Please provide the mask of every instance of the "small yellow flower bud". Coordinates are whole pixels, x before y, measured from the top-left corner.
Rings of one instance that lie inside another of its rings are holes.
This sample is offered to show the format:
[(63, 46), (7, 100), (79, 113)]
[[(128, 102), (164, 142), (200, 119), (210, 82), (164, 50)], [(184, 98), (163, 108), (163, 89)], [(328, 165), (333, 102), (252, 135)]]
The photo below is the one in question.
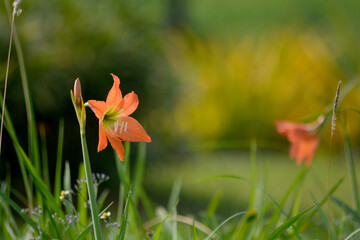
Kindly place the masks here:
[(100, 219), (104, 219), (104, 220), (110, 217), (111, 213), (109, 210), (108, 212), (104, 212), (101, 216)]
[(63, 190), (60, 192), (60, 197), (59, 195), (60, 201), (63, 201), (68, 195), (69, 197), (70, 191), (67, 191)]

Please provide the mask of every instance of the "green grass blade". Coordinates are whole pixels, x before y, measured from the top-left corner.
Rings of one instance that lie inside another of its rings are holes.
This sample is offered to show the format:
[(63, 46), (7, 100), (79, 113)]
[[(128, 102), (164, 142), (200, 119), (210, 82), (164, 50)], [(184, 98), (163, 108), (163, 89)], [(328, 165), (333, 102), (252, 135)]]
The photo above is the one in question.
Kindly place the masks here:
[[(21, 173), (28, 202), (28, 208), (31, 209), (33, 208), (33, 196), (30, 181), (29, 183), (29, 178), (27, 174), (25, 166), (21, 156), (21, 152), (16, 147), (16, 145), (20, 145), (19, 144), (15, 130), (9, 113), (8, 112), (7, 108), (5, 106), (5, 112), (4, 110), (5, 117), (4, 115), (5, 119), (4, 125), (8, 133), (12, 140), (15, 150), (19, 164)], [(2, 97), (0, 93), (0, 97), (1, 107), (2, 105)]]
[(360, 223), (360, 215), (358, 211), (354, 210), (348, 205), (342, 201), (332, 196), (330, 196), (330, 199), (336, 203), (339, 207), (343, 209), (345, 213), (350, 216), (358, 223)]
[[(320, 216), (322, 220), (325, 225), (326, 229), (328, 229), (330, 231), (331, 239), (336, 240), (338, 239), (337, 235), (336, 235), (334, 230), (332, 226), (330, 224), (328, 220), (328, 218), (320, 207), (315, 203), (316, 208), (317, 206), (317, 211), (318, 211)], [(312, 197), (314, 202), (316, 202), (316, 200), (312, 194), (311, 195)]]
[(173, 208), (168, 214), (161, 222), (156, 229), (152, 240), (157, 240), (159, 239), (162, 228), (167, 219), (171, 216), (174, 210), (175, 210), (178, 203), (178, 201)]
[(206, 240), (208, 240), (213, 237), (211, 236), (213, 235), (226, 223), (232, 219), (240, 215), (242, 215), (248, 213), (245, 211), (241, 212), (240, 212), (233, 215), (224, 220), (220, 225), (216, 228), (207, 236)]
[(239, 176), (228, 174), (223, 174), (221, 175), (217, 175), (200, 179), (195, 182), (202, 182), (217, 179), (233, 179), (240, 180), (253, 184), (267, 196), (280, 210), (286, 217), (287, 215), (287, 214), (284, 210), (274, 198), (268, 193), (263, 189), (263, 187), (257, 185), (256, 183), (250, 182), (244, 178)]
[[(84, 230), (84, 231), (81, 232), (75, 240), (80, 240), (84, 238), (89, 232), (92, 229), (93, 223), (92, 221)], [(102, 214), (106, 212), (113, 203), (112, 201), (110, 204), (99, 213), (98, 218), (100, 218)]]
[(222, 198), (223, 194), (221, 191), (217, 191), (213, 196), (210, 201), (206, 210), (207, 216), (212, 217), (214, 216)]
[[(63, 180), (64, 190), (70, 192), (71, 190), (71, 175), (70, 166), (69, 162), (66, 162), (65, 165), (64, 175)], [(72, 207), (71, 209), (72, 203), (72, 194), (69, 194), (66, 199), (68, 204), (65, 204), (66, 214), (68, 215), (72, 215)]]
[(141, 186), (142, 187), (146, 161), (146, 143), (144, 142), (139, 142), (138, 145), (138, 149), (137, 156), (134, 169), (134, 175), (132, 181), (133, 190), (132, 188), (133, 193), (132, 197), (134, 202), (137, 203), (138, 201), (138, 197)]
[[(40, 161), (39, 146), (37, 138), (36, 124), (34, 111), (33, 108), (33, 104), (31, 98), (31, 94), (30, 90), (28, 86), (28, 80), (26, 71), (25, 67), (25, 63), (23, 54), (20, 41), (17, 32), (15, 24), (14, 25), (13, 34), (14, 38), (13, 38), (17, 55), (20, 70), (21, 80), (23, 88), (24, 97), (27, 116), (28, 129), (29, 141), (29, 148), (31, 159), (33, 159), (40, 172)], [(5, 1), (6, 9), (7, 9), (8, 17), (11, 18), (12, 12), (9, 1)]]
[(286, 192), (284, 196), (280, 202), (280, 205), (283, 206), (286, 202), (288, 198), (290, 195), (299, 184), (302, 183), (308, 171), (308, 168), (305, 166), (304, 165), (302, 169), (299, 173), (290, 186)]
[(62, 169), (62, 156), (63, 152), (64, 132), (64, 120), (62, 119), (60, 119), (59, 124), (58, 137), (57, 152), (56, 165), (55, 172), (54, 191), (54, 195), (56, 200), (58, 200), (59, 205), (60, 203), (59, 198), (61, 189)]
[[(13, 215), (10, 207), (8, 203), (4, 200), (0, 198), (0, 222), (7, 222), (16, 233), (16, 235), (20, 236), (20, 230), (18, 225)], [(8, 173), (6, 176), (6, 182), (1, 184), (1, 188), (0, 191), (9, 197), (11, 192), (11, 186), (10, 188), (11, 180), (10, 182), (11, 177)], [(9, 171), (10, 172), (8, 165), (10, 164), (6, 164)], [(1, 232), (1, 227), (0, 225), (0, 234)]]
[(148, 217), (149, 218), (153, 218), (155, 217), (155, 213), (154, 208), (150, 200), (146, 194), (146, 193), (143, 187), (142, 186), (140, 193), (139, 192), (139, 197), (146, 213)]
[[(173, 214), (176, 219), (177, 213), (177, 209), (173, 207), (175, 207), (179, 201), (179, 199), (181, 188), (181, 181), (182, 180), (178, 179), (174, 182), (172, 189), (169, 199), (168, 204), (168, 211), (169, 211), (174, 208), (173, 213)], [(174, 240), (178, 239), (177, 238), (177, 221), (173, 221), (171, 228), (172, 238)]]
[(104, 204), (106, 199), (110, 192), (108, 189), (106, 189), (97, 197), (97, 201), (98, 209), (101, 209), (102, 208)]
[(119, 240), (121, 240), (125, 239), (126, 230), (128, 221), (128, 207), (131, 194), (131, 191), (129, 191), (126, 201), (125, 205), (124, 212), (122, 219), (122, 223), (120, 227), (120, 233), (118, 239)]
[[(52, 195), (50, 191), (37, 172), (34, 168), (27, 156), (21, 147), (18, 143), (14, 142), (15, 147), (19, 152), (23, 162), (24, 162), (25, 166), (32, 177), (33, 180), (36, 188), (38, 192), (42, 194), (45, 198), (47, 203), (51, 209), (57, 213), (61, 218), (65, 218), (65, 216), (63, 212)], [(70, 239), (74, 239), (74, 233), (72, 228), (68, 230)]]
[(279, 235), (283, 233), (291, 226), (296, 222), (308, 212), (315, 206), (313, 206), (307, 209), (295, 216), (289, 219), (283, 223), (283, 224), (273, 231), (267, 239), (267, 240), (271, 240), (276, 239)]
[(225, 178), (241, 180), (248, 181), (244, 178), (239, 176), (228, 174), (223, 174), (221, 175), (217, 175), (204, 178), (197, 180), (196, 182), (200, 183), (201, 182), (209, 181), (210, 180), (221, 179), (225, 179)]
[[(258, 182), (257, 181), (257, 168), (256, 151), (257, 147), (255, 138), (251, 142), (250, 152), (251, 168), (251, 181), (254, 183)], [(252, 186), (251, 184), (250, 202), (250, 207), (254, 207), (256, 198), (256, 194), (257, 190), (256, 186), (253, 184)]]
[(20, 207), (11, 199), (2, 192), (0, 190), (0, 196), (12, 207), (25, 222), (30, 226), (31, 226), (34, 231), (38, 234), (40, 234), (37, 224), (37, 223), (32, 220), (32, 219), (22, 212)]
[(46, 138), (46, 131), (45, 126), (43, 123), (39, 125), (40, 138), (41, 142), (42, 163), (42, 173), (43, 179), (48, 188), (51, 189), (50, 186), (49, 170), (48, 163), (48, 156)]
[[(340, 178), (337, 183), (330, 189), (329, 193), (324, 196), (323, 199), (316, 205), (320, 207), (328, 201), (328, 196), (333, 194), (342, 183), (343, 182), (343, 178)], [(298, 229), (303, 229), (309, 224), (311, 220), (317, 212), (317, 209), (315, 209), (299, 224), (298, 225)]]
[(174, 208), (175, 204), (176, 205), (178, 201), (179, 203), (179, 199), (181, 188), (181, 179), (176, 179), (174, 183), (172, 189), (168, 202), (168, 206), (167, 207), (168, 211), (169, 211)]
[(4, 239), (18, 239), (18, 236), (17, 238), (12, 228), (11, 227), (9, 222), (5, 221), (2, 223), (4, 223), (4, 227), (3, 234)]
[(49, 217), (48, 218), (51, 224), (52, 228), (53, 229), (55, 230), (51, 232), (54, 233), (55, 233), (57, 239), (61, 239), (61, 236), (60, 231), (57, 225), (52, 216), (52, 214), (50, 210), (47, 206), (48, 205), (44, 204), (44, 208), (48, 214)]
[(195, 222), (195, 218), (193, 219), (192, 234), (192, 240), (197, 240), (197, 236)]
[(130, 146), (131, 146), (129, 141), (125, 141), (124, 144), (125, 153), (124, 160), (123, 162), (119, 160), (116, 156), (117, 155), (115, 151), (114, 150), (115, 157), (115, 161), (117, 172), (119, 179), (119, 197), (118, 201), (117, 220), (119, 222), (121, 222), (121, 220), (123, 212), (122, 213), (124, 206), (124, 199), (128, 190), (125, 190), (125, 185), (124, 187), (123, 179), (125, 179), (125, 181), (130, 181), (128, 174), (127, 175), (128, 172), (130, 156)]
[(78, 193), (77, 204), (77, 209), (79, 216), (79, 221), (81, 226), (86, 226), (88, 223), (88, 218), (87, 213), (88, 215), (88, 209), (86, 206), (88, 199), (88, 197), (86, 183), (80, 180), (85, 178), (85, 171), (84, 164), (82, 163), (80, 163), (78, 177), (79, 183), (78, 181), (77, 189)]
[[(145, 229), (144, 229), (140, 215), (132, 198), (131, 196), (130, 199), (130, 207), (135, 218), (135, 220), (137, 224), (137, 228), (141, 230), (142, 234), (145, 239), (149, 238), (147, 237)], [(118, 174), (122, 183), (124, 187), (124, 191), (127, 195), (128, 193), (130, 188), (128, 182), (126, 178), (126, 169), (123, 164), (116, 163), (118, 167), (118, 171), (121, 172)], [(118, 157), (116, 152), (114, 150), (114, 155), (115, 161), (120, 161), (120, 159)]]
[(360, 228), (357, 229), (348, 235), (344, 240), (351, 240), (353, 236), (354, 236), (358, 233), (360, 232)]

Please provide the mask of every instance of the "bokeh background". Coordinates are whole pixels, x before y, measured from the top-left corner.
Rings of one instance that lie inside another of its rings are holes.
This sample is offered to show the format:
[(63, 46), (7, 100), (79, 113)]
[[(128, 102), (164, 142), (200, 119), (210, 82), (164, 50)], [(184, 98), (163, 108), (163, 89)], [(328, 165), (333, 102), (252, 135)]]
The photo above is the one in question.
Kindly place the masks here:
[[(198, 183), (199, 178), (228, 173), (249, 177), (249, 142), (256, 140), (258, 147), (259, 175), (268, 175), (268, 191), (276, 196), (281, 195), (300, 168), (287, 157), (288, 144), (285, 138), (278, 135), (273, 125), (274, 120), (308, 121), (330, 109), (338, 81), (351, 85), (353, 89), (344, 97), (338, 117), (339, 125), (346, 124), (353, 142), (355, 157), (358, 158), (359, 116), (348, 109), (359, 109), (359, 90), (356, 86), (359, 76), (360, 34), (358, 27), (360, 2), (353, 0), (300, 0), (289, 1), (199, 0), (195, 1), (177, 0), (119, 0), (85, 1), (53, 0), (49, 1), (27, 0), (21, 4), (23, 13), (16, 18), (16, 26), (22, 44), (37, 122), (46, 124), (50, 166), (55, 164), (58, 125), (61, 118), (65, 121), (64, 159), (70, 162), (72, 170), (76, 173), (81, 156), (78, 128), (69, 93), (76, 78), (80, 78), (84, 99), (104, 100), (113, 82), (110, 73), (120, 76), (122, 93), (136, 91), (141, 103), (133, 116), (143, 124), (152, 138), (152, 143), (147, 145), (147, 165), (144, 182), (147, 191), (155, 204), (165, 204), (175, 181), (182, 181), (182, 199), (178, 206), (184, 211), (196, 213), (205, 208), (213, 195), (222, 195), (222, 213), (244, 209), (248, 200), (249, 184), (229, 180)], [(10, 69), (7, 104), (23, 145), (27, 147), (26, 114), (16, 53), (13, 51)], [(305, 184), (306, 190), (322, 196), (326, 191), (330, 128), (327, 128), (322, 138), (319, 150), (315, 158), (311, 176)], [(98, 124), (94, 115), (88, 110), (87, 137), (94, 170), (115, 176), (113, 153), (109, 147), (101, 153), (96, 153)], [(0, 82), (3, 89), (10, 28), (4, 2), (0, 2)], [(341, 176), (347, 177), (341, 131), (336, 130), (333, 142), (334, 181)], [(5, 165), (9, 163), (16, 179), (17, 164), (9, 137), (5, 133), (0, 174), (5, 176)], [(338, 193), (343, 198), (348, 198), (348, 181)], [(117, 181), (110, 181), (107, 187), (116, 195)], [(304, 205), (312, 202), (311, 198), (304, 193)], [(137, 144), (132, 144), (132, 153), (135, 158)], [(314, 189), (314, 182), (321, 183)]]

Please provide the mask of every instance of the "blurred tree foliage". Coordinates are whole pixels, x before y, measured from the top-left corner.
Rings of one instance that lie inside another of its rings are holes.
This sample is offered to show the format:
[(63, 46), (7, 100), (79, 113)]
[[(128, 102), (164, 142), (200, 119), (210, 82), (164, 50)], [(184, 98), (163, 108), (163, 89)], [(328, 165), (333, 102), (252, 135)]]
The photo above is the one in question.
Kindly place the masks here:
[[(171, 92), (175, 89), (169, 68), (164, 56), (165, 34), (168, 27), (166, 23), (166, 13), (168, 9), (162, 0), (145, 2), (141, 1), (87, 1), (83, 0), (77, 1), (60, 0), (46, 1), (33, 0), (24, 2), (20, 5), (24, 12), (16, 18), (16, 25), (24, 53), (27, 72), (35, 108), (37, 121), (46, 121), (54, 144), (48, 144), (49, 148), (56, 151), (56, 136), (59, 117), (65, 117), (66, 128), (65, 143), (65, 158), (73, 154), (74, 146), (78, 146), (78, 139), (72, 136), (78, 132), (69, 93), (77, 76), (81, 81), (84, 100), (93, 99), (104, 100), (113, 83), (110, 73), (118, 75), (121, 80), (121, 89), (124, 95), (133, 90), (138, 94), (140, 101), (139, 109), (133, 115), (146, 125), (148, 115), (157, 108), (168, 109), (171, 105)], [(24, 102), (18, 65), (14, 47), (13, 49), (10, 78), (9, 79), (7, 104), (19, 132), (23, 134), (24, 146), (26, 146), (26, 131)], [(9, 37), (9, 26), (4, 2), (0, 8), (0, 39), (1, 69), (5, 69)], [(96, 149), (97, 139), (97, 122), (89, 111), (88, 116), (88, 135), (91, 143)], [(1, 82), (4, 78), (3, 70), (1, 71)]]
[[(360, 5), (358, 1), (347, 0), (342, 2), (334, 1), (265, 1), (261, 0), (249, 1), (226, 0), (221, 2), (214, 0), (199, 0), (190, 4), (188, 13), (191, 26), (187, 31), (172, 33), (173, 51), (167, 51), (169, 60), (180, 83), (179, 94), (172, 120), (176, 134), (201, 145), (202, 140), (213, 141), (247, 139), (254, 137), (261, 139), (284, 139), (277, 135), (273, 126), (275, 120), (303, 121), (325, 112), (333, 100), (338, 80), (342, 80), (344, 85), (350, 81), (359, 82), (360, 31), (356, 28), (360, 18), (358, 12)], [(359, 108), (359, 88), (354, 88), (341, 105), (344, 111), (339, 112), (339, 121), (348, 123), (351, 135), (356, 140), (360, 140), (358, 118), (357, 114), (348, 110), (350, 108)], [(327, 143), (329, 138), (326, 134), (324, 138)]]
[[(23, 48), (38, 121), (49, 121), (51, 128), (56, 130), (59, 117), (64, 116), (68, 131), (65, 139), (72, 139), (71, 135), (77, 128), (69, 96), (74, 81), (78, 76), (82, 83), (84, 99), (104, 99), (112, 84), (110, 73), (117, 74), (121, 80), (121, 88), (124, 94), (134, 90), (139, 96), (140, 101), (139, 110), (134, 113), (136, 118), (147, 126), (154, 141), (150, 148), (176, 147), (184, 140), (194, 141), (228, 139), (247, 139), (253, 136), (270, 139), (277, 136), (272, 124), (275, 119), (299, 120), (321, 113), (332, 100), (338, 80), (347, 81), (358, 78), (360, 49), (359, 45), (360, 35), (358, 29), (360, 2), (351, 0), (339, 1), (274, 1), (200, 0), (196, 1), (156, 0), (145, 1), (135, 0), (74, 1), (64, 0), (43, 1), (34, 0), (22, 2), (23, 13), (15, 20)], [(25, 131), (22, 93), (15, 53), (13, 54), (9, 88), (8, 106), (20, 131)], [(0, 8), (0, 41), (1, 69), (5, 69), (9, 32), (9, 25), (3, 3)], [(89, 113), (88, 131), (90, 148), (96, 149), (97, 139), (97, 122)], [(355, 116), (351, 126), (353, 136), (359, 136)], [(356, 106), (358, 98), (354, 93), (345, 101)], [(76, 139), (67, 141), (68, 150), (71, 145)], [(0, 76), (4, 79), (2, 70)]]

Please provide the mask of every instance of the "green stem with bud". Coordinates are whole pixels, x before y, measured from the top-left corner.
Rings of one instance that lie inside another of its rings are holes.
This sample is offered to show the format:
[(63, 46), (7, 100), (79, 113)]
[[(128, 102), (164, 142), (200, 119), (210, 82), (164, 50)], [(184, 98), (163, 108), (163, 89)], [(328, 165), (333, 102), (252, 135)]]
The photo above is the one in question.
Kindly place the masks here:
[(86, 119), (86, 115), (85, 108), (83, 100), (81, 93), (81, 87), (79, 79), (76, 79), (74, 86), (74, 92), (70, 90), (71, 97), (74, 107), (79, 124), (80, 128), (80, 133), (82, 149), (84, 165), (85, 167), (85, 172), (88, 191), (90, 202), (90, 207), (95, 236), (95, 240), (102, 240), (101, 228), (100, 223), (96, 199), (95, 188), (94, 186), (88, 150), (85, 133)]

